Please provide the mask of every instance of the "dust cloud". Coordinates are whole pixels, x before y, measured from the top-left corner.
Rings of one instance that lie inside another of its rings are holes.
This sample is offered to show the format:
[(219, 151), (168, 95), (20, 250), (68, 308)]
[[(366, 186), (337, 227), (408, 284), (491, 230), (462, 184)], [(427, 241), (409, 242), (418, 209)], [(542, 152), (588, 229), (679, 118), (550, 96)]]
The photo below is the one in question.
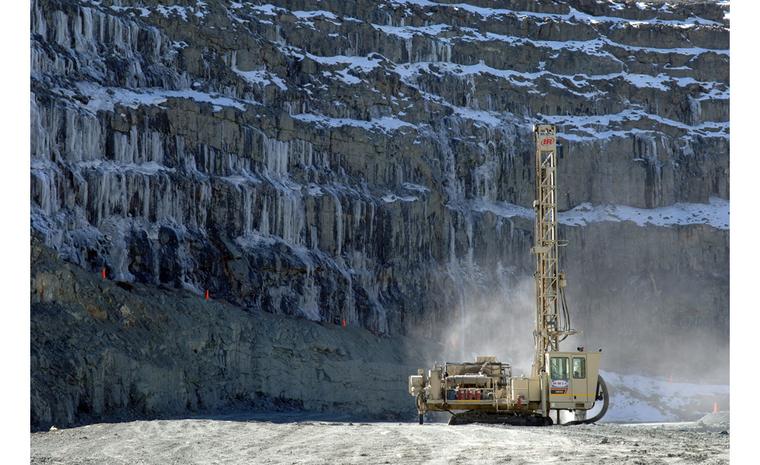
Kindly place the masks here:
[[(654, 305), (645, 308), (630, 296), (620, 296), (614, 307), (604, 307), (595, 298), (577, 294), (577, 290), (589, 287), (578, 286), (575, 294), (570, 290), (568, 298), (572, 327), (579, 332), (560, 343), (561, 350), (575, 350), (579, 345), (590, 351), (602, 349), (602, 370), (626, 374), (638, 374), (678, 382), (728, 384), (728, 336), (709, 324), (702, 324), (698, 321), (687, 324), (674, 323), (671, 315)], [(513, 277), (489, 292), (486, 286), (463, 286), (458, 296), (459, 301), (446, 312), (447, 322), (433, 334), (444, 346), (434, 360), (429, 360), (430, 367), (435, 362), (474, 361), (478, 355), (495, 355), (498, 360), (511, 364), (515, 375), (530, 373), (534, 347), (533, 332), (535, 325), (535, 283), (531, 276), (523, 276), (518, 278)]]
[(513, 374), (529, 374), (532, 362), (534, 342), (532, 334), (535, 326), (535, 303), (534, 282), (532, 278), (521, 278), (512, 286), (501, 286), (497, 292), (487, 293), (484, 288), (470, 289), (464, 292), (459, 307), (451, 310), (451, 321), (441, 332), (445, 349), (439, 361), (474, 361), (478, 355), (495, 355), (499, 361), (512, 364)]

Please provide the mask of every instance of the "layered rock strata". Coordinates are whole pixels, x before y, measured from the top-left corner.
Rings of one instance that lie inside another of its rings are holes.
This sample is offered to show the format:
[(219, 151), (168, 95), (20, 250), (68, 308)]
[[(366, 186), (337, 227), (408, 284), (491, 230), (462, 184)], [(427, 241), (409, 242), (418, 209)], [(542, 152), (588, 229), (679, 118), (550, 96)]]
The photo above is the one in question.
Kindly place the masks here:
[[(31, 4), (31, 214), (33, 234), (64, 259), (94, 274), (104, 269), (109, 280), (223, 298), (239, 311), (287, 316), (369, 330), (376, 335), (440, 339), (458, 357), (477, 350), (483, 321), (488, 323), (489, 344), (511, 352), (530, 345), (530, 299), (533, 180), (531, 125), (542, 120), (558, 124), (565, 154), (560, 162), (561, 235), (570, 240), (564, 260), (579, 344), (606, 347), (610, 368), (699, 373), (692, 349), (704, 346), (719, 375), (727, 374), (728, 305), (729, 25), (727, 4), (711, 2), (471, 1), (464, 3), (418, 0), (304, 2), (34, 0)], [(675, 355), (652, 369), (662, 352)]]

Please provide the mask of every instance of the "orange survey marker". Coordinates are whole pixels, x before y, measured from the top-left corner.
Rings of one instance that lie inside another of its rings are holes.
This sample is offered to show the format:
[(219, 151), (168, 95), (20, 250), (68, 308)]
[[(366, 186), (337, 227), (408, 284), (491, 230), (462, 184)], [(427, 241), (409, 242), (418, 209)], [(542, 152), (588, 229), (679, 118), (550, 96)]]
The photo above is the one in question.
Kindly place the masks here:
[(205, 300), (207, 300), (208, 302), (209, 298), (209, 290), (206, 290), (205, 293)]

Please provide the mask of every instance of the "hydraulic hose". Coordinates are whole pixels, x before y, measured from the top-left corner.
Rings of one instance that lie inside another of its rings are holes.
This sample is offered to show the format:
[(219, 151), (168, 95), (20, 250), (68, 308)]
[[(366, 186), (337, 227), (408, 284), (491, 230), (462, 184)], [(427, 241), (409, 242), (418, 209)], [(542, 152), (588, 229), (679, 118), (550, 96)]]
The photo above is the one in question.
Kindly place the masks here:
[[(565, 296), (564, 289), (560, 288), (561, 305), (561, 309), (562, 313), (560, 320), (561, 321), (560, 328), (561, 331), (566, 331), (572, 328), (570, 319), (570, 315)], [(565, 340), (569, 336), (566, 334), (561, 337), (560, 342)]]
[(596, 422), (600, 420), (606, 413), (609, 406), (609, 392), (607, 388), (606, 384), (601, 375), (598, 376), (597, 394), (597, 398), (601, 394), (603, 401), (602, 410), (593, 417), (583, 420), (576, 420), (561, 424), (564, 426), (584, 424), (591, 424)]

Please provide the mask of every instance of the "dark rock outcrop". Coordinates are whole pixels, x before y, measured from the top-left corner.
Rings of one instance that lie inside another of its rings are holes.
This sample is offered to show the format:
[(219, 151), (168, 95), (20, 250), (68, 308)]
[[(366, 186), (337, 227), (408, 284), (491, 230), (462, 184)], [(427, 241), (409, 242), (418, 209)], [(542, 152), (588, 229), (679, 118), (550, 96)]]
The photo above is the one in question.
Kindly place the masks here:
[(188, 292), (108, 280), (61, 261), (52, 250), (33, 243), (32, 305), (31, 396), (31, 429), (69, 426), (95, 420), (118, 420), (215, 413), (225, 409), (245, 409), (333, 411), (350, 412), (358, 417), (381, 419), (413, 417), (413, 401), (406, 392), (406, 377), (430, 357), (423, 347), (406, 337), (378, 338), (364, 329), (319, 324), (286, 316), (247, 312), (228, 303), (205, 299)]

